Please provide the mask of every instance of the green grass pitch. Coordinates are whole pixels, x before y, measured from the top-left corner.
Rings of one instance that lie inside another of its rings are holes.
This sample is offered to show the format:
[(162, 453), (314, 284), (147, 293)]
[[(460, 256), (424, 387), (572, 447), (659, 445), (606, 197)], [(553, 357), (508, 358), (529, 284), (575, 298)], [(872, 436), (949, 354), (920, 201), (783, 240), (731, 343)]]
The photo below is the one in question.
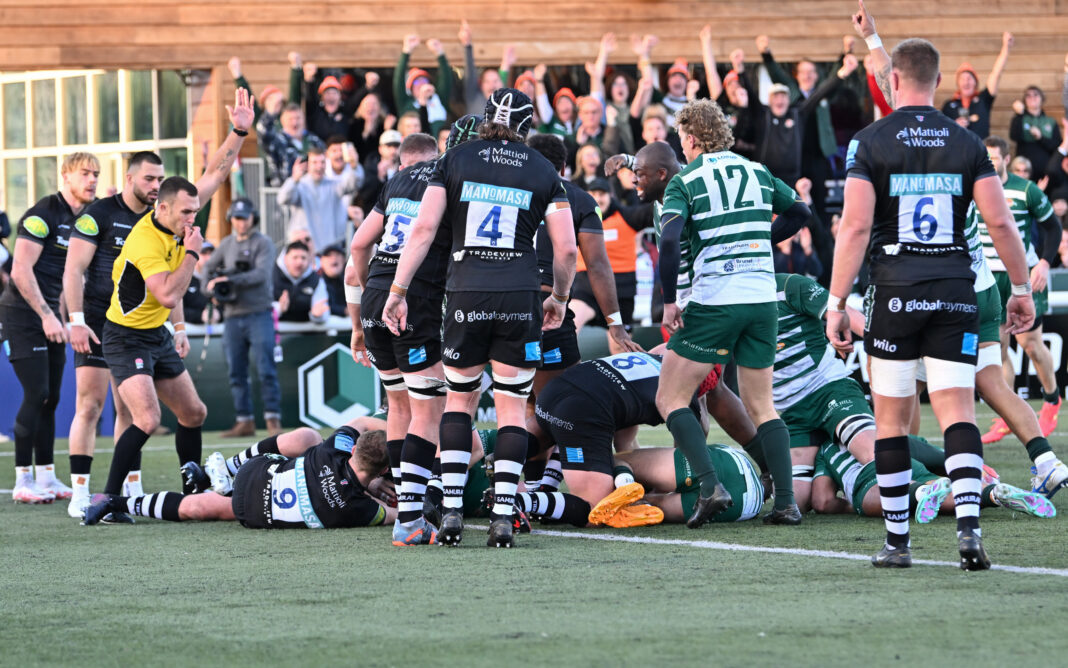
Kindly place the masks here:
[[(15, 506), (6, 497), (0, 510), (0, 664), (11, 666), (60, 665), (225, 665), (496, 666), (510, 664), (600, 666), (635, 665), (753, 666), (774, 665), (858, 666), (1058, 664), (1068, 647), (1068, 578), (1064, 573), (966, 572), (944, 565), (919, 565), (908, 571), (877, 571), (864, 562), (818, 556), (701, 548), (690, 541), (870, 554), (880, 547), (883, 531), (880, 519), (808, 514), (802, 527), (765, 527), (758, 522), (710, 526), (696, 532), (672, 525), (606, 533), (686, 542), (638, 544), (539, 534), (518, 536), (516, 550), (489, 550), (481, 530), (468, 529), (462, 548), (392, 548), (388, 528), (324, 531), (251, 531), (232, 524), (173, 524), (138, 518), (137, 526), (82, 527), (66, 515), (66, 502), (42, 507)], [(994, 564), (1068, 570), (1068, 503), (1056, 520), (1039, 520), (996, 509), (983, 512), (984, 538)], [(956, 561), (953, 518), (943, 516), (928, 526), (913, 526), (914, 557), (948, 562)], [(151, 438), (144, 459), (146, 490), (175, 489), (179, 483), (171, 437)], [(987, 458), (1007, 482), (1027, 487), (1029, 461), (1015, 438), (987, 448)], [(13, 486), (11, 443), (0, 445), (0, 489)], [(111, 457), (103, 452), (94, 462), (93, 490), (101, 489)], [(208, 433), (204, 451), (236, 452), (237, 444)], [(643, 445), (666, 445), (666, 429), (642, 430)], [(927, 410), (923, 434), (936, 437), (936, 424)], [(1051, 443), (1068, 457), (1064, 434), (1054, 434)], [(58, 454), (58, 473), (67, 479), (67, 458)], [(989, 422), (989, 410), (980, 405), (981, 429)]]

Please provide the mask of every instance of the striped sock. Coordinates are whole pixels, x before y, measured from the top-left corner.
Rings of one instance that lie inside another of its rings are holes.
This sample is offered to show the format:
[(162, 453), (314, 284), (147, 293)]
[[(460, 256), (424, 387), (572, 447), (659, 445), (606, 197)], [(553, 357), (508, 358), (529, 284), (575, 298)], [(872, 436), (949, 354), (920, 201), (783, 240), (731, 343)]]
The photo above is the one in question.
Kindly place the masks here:
[(960, 422), (948, 427), (943, 434), (946, 454), (946, 470), (951, 482), (954, 499), (958, 536), (961, 531), (969, 529), (981, 536), (979, 523), (983, 462), (981, 436), (975, 424)]
[(113, 503), (113, 508), (138, 516), (168, 521), (182, 521), (179, 515), (179, 506), (185, 495), (173, 492), (162, 492), (153, 494), (131, 497), (116, 497)]
[(563, 481), (562, 466), (559, 449), (555, 449), (546, 463), (543, 476), (538, 486), (539, 491), (553, 491), (558, 490)]
[(909, 485), (911, 481), (911, 460), (906, 436), (878, 439), (875, 443), (875, 464), (884, 520), (887, 532), (886, 542), (888, 546), (897, 548), (909, 546)]
[(231, 475), (236, 475), (239, 469), (250, 459), (257, 456), (268, 454), (279, 454), (279, 448), (277, 443), (278, 435), (274, 435), (266, 438), (230, 458), (226, 460), (227, 467)]
[(412, 434), (407, 434), (403, 444), (400, 468), (401, 484), (398, 496), (398, 522), (408, 523), (419, 519), (422, 515), (423, 501), (432, 472), (433, 461), (436, 448), (435, 444)]
[(547, 520), (563, 521), (578, 527), (585, 527), (588, 523), (588, 517), (590, 510), (590, 505), (579, 497), (569, 494), (558, 492), (523, 492), (516, 495), (516, 505), (523, 511), (532, 516)]
[(404, 444), (404, 439), (387, 440), (387, 449), (389, 457), (391, 476), (395, 486), (400, 487), (402, 480), (401, 462), (402, 460), (402, 451)]
[(511, 518), (517, 490), (527, 451), (528, 433), (524, 428), (516, 426), (506, 426), (498, 430), (497, 439), (494, 455), (494, 502), (492, 514), (495, 518), (502, 517)]
[(442, 417), (439, 434), (440, 440), (442, 481), (444, 496), (443, 505), (448, 510), (463, 510), (463, 491), (471, 458), (472, 444), (471, 436), (472, 424), (471, 416), (462, 412), (445, 412)]

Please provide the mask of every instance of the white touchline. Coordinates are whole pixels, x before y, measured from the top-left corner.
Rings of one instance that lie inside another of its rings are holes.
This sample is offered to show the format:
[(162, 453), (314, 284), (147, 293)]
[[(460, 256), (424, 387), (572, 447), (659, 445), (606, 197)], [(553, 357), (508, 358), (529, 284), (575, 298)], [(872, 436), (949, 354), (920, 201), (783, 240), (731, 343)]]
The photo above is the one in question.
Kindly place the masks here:
[[(643, 544), (685, 546), (703, 549), (790, 555), (870, 562), (870, 555), (866, 555), (835, 551), (743, 545), (701, 540), (662, 539), (640, 536), (626, 536), (608, 533), (569, 532), (535, 529), (531, 534), (556, 537)], [(1016, 573), (1068, 577), (1068, 569), (1060, 569), (1037, 567), (1029, 567), (995, 564), (991, 569)], [(955, 562), (920, 559), (913, 559), (914, 564), (959, 568), (959, 564)], [(489, 529), (485, 526), (467, 525), (473, 529)]]

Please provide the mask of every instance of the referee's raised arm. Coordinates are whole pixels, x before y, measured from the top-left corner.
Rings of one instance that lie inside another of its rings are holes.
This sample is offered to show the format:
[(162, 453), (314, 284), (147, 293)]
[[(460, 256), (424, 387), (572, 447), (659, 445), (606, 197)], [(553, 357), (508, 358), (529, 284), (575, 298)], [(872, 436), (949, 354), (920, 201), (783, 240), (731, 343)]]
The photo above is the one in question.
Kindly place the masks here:
[(235, 93), (235, 103), (233, 107), (226, 106), (233, 129), (219, 148), (210, 158), (203, 174), (195, 183), (202, 204), (207, 202), (229, 177), (231, 168), (254, 120), (253, 99), (246, 88), (238, 88)]

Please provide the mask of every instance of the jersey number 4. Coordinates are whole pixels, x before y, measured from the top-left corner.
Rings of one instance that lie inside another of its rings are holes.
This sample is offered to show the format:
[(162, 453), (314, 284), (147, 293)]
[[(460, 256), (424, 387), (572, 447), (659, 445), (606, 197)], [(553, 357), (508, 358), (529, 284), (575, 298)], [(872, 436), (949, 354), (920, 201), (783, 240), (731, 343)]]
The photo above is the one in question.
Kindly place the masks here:
[(516, 228), (518, 213), (518, 208), (504, 205), (495, 205), (483, 202), (470, 202), (467, 214), (467, 221), (465, 237), (465, 245), (471, 247), (484, 247), (514, 249)]

